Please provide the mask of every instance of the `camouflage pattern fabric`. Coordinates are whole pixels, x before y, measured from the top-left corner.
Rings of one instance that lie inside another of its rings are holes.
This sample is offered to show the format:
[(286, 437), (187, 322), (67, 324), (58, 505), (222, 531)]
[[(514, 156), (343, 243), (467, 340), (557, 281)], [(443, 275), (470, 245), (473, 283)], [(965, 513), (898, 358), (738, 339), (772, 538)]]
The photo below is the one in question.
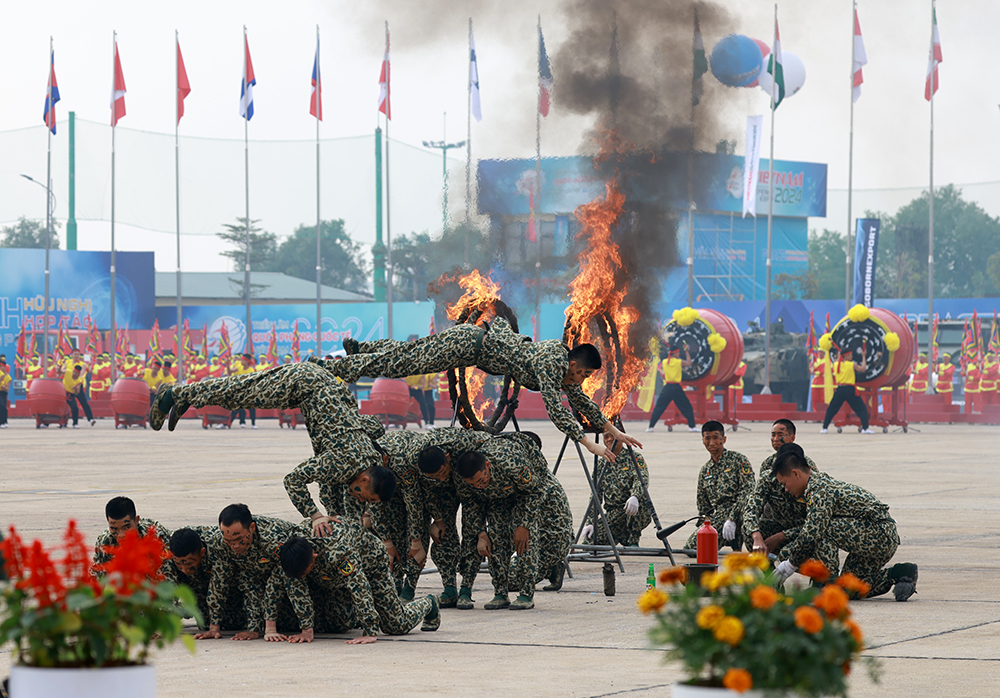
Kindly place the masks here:
[[(174, 563), (172, 559), (167, 561), (165, 578), (175, 583), (187, 585), (194, 593), (202, 618), (201, 629), (207, 628), (209, 617), (208, 594), (213, 569), (223, 555), (225, 545), (222, 540), (221, 532), (217, 526), (191, 526), (199, 535), (205, 547), (205, 554), (200, 564), (190, 576), (181, 572)], [(220, 625), (223, 630), (242, 630), (247, 627), (247, 617), (243, 595), (235, 584), (231, 583), (230, 588), (226, 590)]]
[(502, 376), (509, 375), (527, 389), (540, 392), (548, 415), (557, 428), (577, 443), (585, 437), (580, 423), (562, 403), (562, 393), (566, 395), (571, 405), (598, 429), (608, 421), (599, 408), (583, 391), (580, 385), (563, 384), (569, 366), (568, 348), (558, 340), (532, 341), (526, 336), (515, 333), (504, 318), (496, 318), (484, 335), (484, 328), (468, 324), (458, 324), (440, 333), (420, 338), (412, 342), (393, 340), (360, 343), (359, 353), (334, 361), (323, 361), (324, 367), (347, 382), (355, 382), (362, 376), (378, 376), (399, 378), (474, 366), (491, 375)]
[(367, 468), (383, 463), (370, 441), (385, 433), (379, 420), (359, 415), (356, 399), (347, 387), (314, 362), (301, 362), (278, 366), (264, 371), (223, 378), (210, 379), (171, 389), (175, 401), (184, 401), (197, 408), (215, 404), (227, 409), (249, 408), (266, 409), (300, 409), (312, 442), (314, 456), (298, 465), (284, 480), (285, 487), (293, 504), (302, 516), (310, 517), (319, 510), (308, 492), (308, 483), (315, 482), (321, 483), (321, 500), (330, 515), (344, 513), (343, 486)]
[[(731, 545), (732, 549), (738, 551), (743, 547), (742, 518), (746, 501), (753, 489), (755, 482), (751, 464), (745, 455), (724, 448), (722, 455), (717, 463), (711, 457), (702, 467), (699, 474), (697, 490), (697, 503), (699, 514), (699, 527), (707, 517), (719, 533), (718, 540), (720, 549), (725, 545)], [(728, 519), (736, 523), (736, 538), (732, 541), (725, 541), (720, 533), (723, 525)], [(696, 532), (691, 534), (686, 544), (688, 548), (696, 548)]]
[[(794, 538), (805, 520), (806, 512), (806, 504), (788, 493), (773, 474), (772, 469), (776, 454), (773, 454), (762, 462), (754, 488), (748, 497), (743, 513), (743, 534), (745, 539), (751, 541), (753, 532), (760, 532), (765, 539), (779, 532), (783, 532), (788, 539)], [(813, 472), (820, 472), (814, 463), (807, 455), (806, 463)]]
[[(94, 566), (105, 564), (111, 560), (112, 556), (108, 549), (117, 546), (116, 539), (108, 527), (98, 537), (95, 544), (95, 549), (93, 562)], [(138, 535), (142, 538), (152, 528), (164, 545), (168, 544), (171, 534), (169, 530), (154, 520), (140, 517), (136, 522)], [(165, 575), (168, 569), (166, 561), (159, 571)], [(103, 577), (104, 573), (95, 569), (92, 573), (99, 578)]]
[[(596, 474), (597, 484), (610, 529), (615, 542), (627, 546), (638, 546), (642, 531), (651, 523), (651, 512), (648, 500), (642, 486), (644, 482), (648, 488), (649, 477), (647, 466), (643, 457), (639, 452), (623, 448), (613, 464), (604, 458), (598, 459)], [(603, 526), (595, 518), (591, 507), (584, 523), (594, 525), (593, 543), (603, 545), (608, 544)], [(633, 495), (639, 500), (639, 510), (635, 516), (628, 516), (624, 511), (625, 502)], [(633, 453), (642, 479), (637, 478), (631, 454)]]

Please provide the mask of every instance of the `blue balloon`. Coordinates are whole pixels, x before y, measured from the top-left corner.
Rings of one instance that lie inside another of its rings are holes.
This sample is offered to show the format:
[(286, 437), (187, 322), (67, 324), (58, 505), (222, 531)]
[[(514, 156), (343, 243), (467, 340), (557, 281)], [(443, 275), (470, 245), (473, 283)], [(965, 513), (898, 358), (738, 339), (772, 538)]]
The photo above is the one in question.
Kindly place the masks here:
[(761, 50), (755, 42), (747, 36), (731, 34), (724, 37), (714, 46), (710, 60), (711, 71), (719, 81), (726, 85), (734, 87), (743, 87), (747, 86), (757, 79), (763, 64), (763, 60)]

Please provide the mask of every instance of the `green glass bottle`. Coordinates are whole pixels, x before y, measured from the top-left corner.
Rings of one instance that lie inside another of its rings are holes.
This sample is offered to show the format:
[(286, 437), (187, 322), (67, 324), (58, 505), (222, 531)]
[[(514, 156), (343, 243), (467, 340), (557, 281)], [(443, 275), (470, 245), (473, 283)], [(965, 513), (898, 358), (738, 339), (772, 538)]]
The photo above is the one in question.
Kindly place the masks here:
[(656, 582), (653, 563), (650, 563), (647, 577), (646, 582), (646, 589), (649, 590), (655, 588)]

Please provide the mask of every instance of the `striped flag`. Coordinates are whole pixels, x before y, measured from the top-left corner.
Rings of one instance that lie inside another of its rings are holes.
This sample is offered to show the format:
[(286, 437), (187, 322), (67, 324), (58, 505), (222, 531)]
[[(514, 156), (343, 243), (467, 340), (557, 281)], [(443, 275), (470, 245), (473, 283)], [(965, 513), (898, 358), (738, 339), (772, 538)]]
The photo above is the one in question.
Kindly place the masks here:
[(158, 319), (154, 319), (154, 323), (148, 344), (147, 357), (155, 357), (160, 355), (161, 345), (160, 337)]
[(218, 350), (217, 354), (221, 362), (226, 366), (232, 357), (232, 346), (227, 327), (223, 321), (220, 328), (220, 335), (218, 345)]
[(932, 322), (931, 329), (932, 355), (930, 358), (931, 362), (936, 363), (938, 359), (939, 351), (938, 339), (939, 327), (939, 316), (936, 312)]
[(379, 81), (380, 91), (378, 103), (378, 111), (386, 115), (387, 119), (391, 120), (390, 79), (390, 36), (387, 22), (386, 21), (385, 34), (385, 51), (380, 74)]
[(469, 83), (471, 106), (471, 113), (477, 122), (481, 121), (482, 117), (481, 111), (480, 90), (477, 59), (475, 44), (470, 21), (470, 54)]
[(988, 349), (989, 353), (997, 354), (1000, 353), (1000, 325), (998, 325), (997, 312), (995, 309), (992, 323), (991, 334), (988, 344)]
[(863, 41), (858, 15), (855, 8), (854, 13), (853, 59), (853, 80), (852, 99), (856, 102), (860, 96), (863, 80), (862, 67), (867, 64), (867, 57)]
[(298, 320), (296, 319), (293, 331), (291, 346), (291, 353), (294, 361), (297, 362), (301, 361), (300, 354), (300, 341), (298, 327)]
[(320, 66), (320, 47), (319, 38), (317, 35), (317, 42), (311, 81), (312, 87), (310, 101), (310, 115), (316, 117), (319, 121), (323, 121), (322, 104), (322, 92)]
[(190, 94), (191, 90), (179, 44), (179, 40), (175, 39), (177, 52), (176, 61), (176, 71), (177, 103), (176, 107), (177, 115), (177, 123), (179, 124), (181, 118), (184, 114), (184, 100)]
[(279, 358), (277, 348), (276, 324), (272, 322), (272, 326), (266, 354), (266, 358), (270, 366), (276, 366), (279, 362)]
[(538, 110), (543, 117), (547, 117), (551, 103), (551, 93), (553, 85), (553, 79), (545, 46), (544, 39), (540, 25), (538, 31), (539, 37), (538, 60), (539, 98), (538, 105)]
[(208, 337), (207, 322), (203, 327), (203, 342), (200, 349), (199, 356), (207, 362), (209, 358), (208, 345)]
[(60, 96), (54, 66), (54, 49), (51, 53), (50, 66), (50, 73), (47, 88), (43, 117), (46, 125), (53, 134), (56, 134), (56, 113), (55, 104), (60, 100)]
[(14, 367), (20, 370), (22, 374), (26, 373), (28, 363), (26, 335), (25, 330), (25, 323), (22, 322), (15, 349)]
[(939, 81), (938, 66), (943, 60), (938, 27), (936, 16), (936, 9), (932, 9), (932, 32), (927, 71), (925, 87), (925, 100), (931, 101), (933, 94), (939, 89)]
[(780, 35), (777, 18), (775, 18), (775, 27), (774, 44), (769, 59), (767, 71), (772, 77), (773, 83), (771, 91), (772, 99), (772, 109), (776, 109), (783, 99), (785, 95), (785, 90), (780, 42)]
[(253, 88), (256, 83), (245, 27), (244, 30), (244, 41), (245, 45), (242, 83), (239, 115), (249, 121), (254, 114), (253, 95)]
[(100, 338), (100, 334), (96, 325), (88, 314), (86, 321), (87, 321), (88, 332), (86, 344), (86, 348), (88, 353), (95, 355), (98, 353), (101, 339)]
[(125, 98), (126, 88), (117, 45), (117, 41), (114, 42), (114, 57), (113, 86), (110, 105), (112, 112), (111, 124), (113, 128), (120, 119), (126, 115)]

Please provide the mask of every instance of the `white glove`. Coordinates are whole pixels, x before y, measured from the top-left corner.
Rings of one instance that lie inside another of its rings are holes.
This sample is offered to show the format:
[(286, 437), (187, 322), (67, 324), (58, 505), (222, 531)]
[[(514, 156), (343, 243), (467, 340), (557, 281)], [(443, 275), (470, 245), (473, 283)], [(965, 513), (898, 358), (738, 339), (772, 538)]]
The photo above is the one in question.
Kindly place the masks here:
[(624, 512), (629, 516), (634, 516), (638, 513), (639, 509), (639, 499), (635, 496), (630, 496), (626, 502), (624, 506)]
[(797, 567), (792, 564), (789, 560), (781, 561), (776, 567), (774, 573), (776, 581), (780, 584), (783, 584), (791, 575), (797, 571)]
[(731, 520), (726, 520), (722, 528), (722, 539), (731, 541), (735, 539), (736, 531), (736, 527), (735, 523)]
[(582, 530), (582, 537), (584, 540), (592, 538), (594, 530), (594, 526), (591, 524), (587, 524)]

